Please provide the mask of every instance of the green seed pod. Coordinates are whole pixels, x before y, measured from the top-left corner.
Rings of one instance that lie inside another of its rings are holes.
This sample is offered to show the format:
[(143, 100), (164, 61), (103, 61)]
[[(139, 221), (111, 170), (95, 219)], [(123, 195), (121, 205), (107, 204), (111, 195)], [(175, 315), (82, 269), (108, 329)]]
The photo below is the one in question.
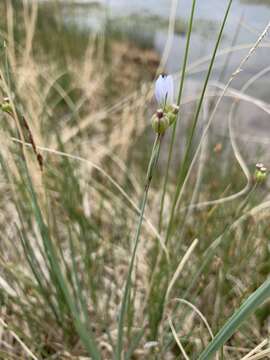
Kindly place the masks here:
[(167, 114), (164, 113), (162, 109), (159, 109), (152, 117), (151, 121), (154, 131), (158, 133), (159, 134), (163, 134), (170, 125), (170, 122), (168, 117)]

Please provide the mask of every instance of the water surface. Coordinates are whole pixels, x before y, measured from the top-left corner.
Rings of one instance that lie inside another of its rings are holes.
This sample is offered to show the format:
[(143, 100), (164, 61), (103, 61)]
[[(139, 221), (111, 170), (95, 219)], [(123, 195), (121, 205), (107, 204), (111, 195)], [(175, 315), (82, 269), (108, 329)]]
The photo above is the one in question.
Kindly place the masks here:
[[(63, 18), (67, 25), (74, 24), (88, 31), (104, 31), (104, 24), (110, 23), (111, 29), (117, 27), (122, 28), (122, 32), (127, 32), (139, 42), (145, 40), (162, 55), (167, 39), (167, 30), (172, 1), (164, 0), (118, 0), (96, 1), (78, 0), (74, 6), (67, 0), (62, 3)], [(233, 46), (243, 46), (243, 50), (233, 52), (230, 56), (224, 55), (217, 58), (211, 80), (221, 80), (226, 82), (239, 65), (270, 20), (270, 0), (234, 0), (219, 49), (225, 49)], [(197, 0), (197, 4), (189, 60), (190, 65), (202, 58), (211, 55), (220, 26), (229, 0)], [(244, 146), (253, 141), (257, 144), (265, 144), (268, 150), (270, 139), (270, 125), (269, 116), (255, 106), (242, 102), (238, 115), (239, 136), (244, 139)], [(192, 0), (179, 0), (176, 12), (176, 28), (166, 66), (167, 72), (178, 73), (181, 67), (185, 45), (187, 22), (191, 8)], [(249, 60), (241, 73), (232, 83), (232, 88), (239, 89), (251, 78), (263, 69), (270, 66), (270, 39), (269, 34), (264, 40), (262, 45)], [(270, 81), (270, 71), (262, 77), (248, 90), (248, 94), (270, 103), (269, 85)], [(189, 75), (189, 80), (186, 85), (189, 91), (194, 91), (194, 85), (201, 87), (202, 81), (205, 77), (208, 61), (202, 66), (197, 68), (197, 72)], [(218, 128), (225, 124), (228, 112), (228, 106), (223, 102), (217, 122)]]
[[(74, 23), (86, 29), (88, 28), (95, 31), (101, 31), (107, 18), (116, 25), (123, 24), (125, 18), (127, 27), (132, 24), (131, 33), (148, 40), (149, 36), (158, 52), (162, 53), (167, 39), (167, 25), (171, 9), (171, 1), (165, 0), (109, 0), (97, 1), (77, 0), (75, 6), (64, 6), (64, 18), (67, 23)], [(251, 44), (255, 42), (258, 36), (270, 19), (270, 0), (234, 0), (220, 48), (226, 48), (232, 45)], [(195, 17), (194, 31), (191, 44), (190, 63), (210, 54), (213, 48), (218, 30), (225, 12), (229, 0), (198, 0)], [(270, 65), (270, 48), (261, 48), (249, 62), (239, 80), (235, 82), (235, 87), (240, 87), (248, 78), (262, 69)], [(181, 65), (185, 42), (185, 28), (182, 24), (175, 35), (166, 67), (168, 72), (177, 72)], [(176, 18), (177, 24), (186, 22), (189, 16), (192, 0), (179, 0), (176, 12)], [(247, 48), (235, 53), (230, 57), (225, 75), (225, 79), (232, 73), (248, 50)], [(266, 76), (257, 82), (256, 92), (264, 99), (268, 99), (267, 83), (269, 78)], [(218, 78), (220, 72), (223, 68), (223, 63), (229, 59), (224, 56), (217, 62), (213, 77)], [(192, 77), (199, 80), (205, 73), (198, 73)], [(62, 4), (71, 4), (67, 0)], [(270, 45), (270, 38), (266, 39)]]

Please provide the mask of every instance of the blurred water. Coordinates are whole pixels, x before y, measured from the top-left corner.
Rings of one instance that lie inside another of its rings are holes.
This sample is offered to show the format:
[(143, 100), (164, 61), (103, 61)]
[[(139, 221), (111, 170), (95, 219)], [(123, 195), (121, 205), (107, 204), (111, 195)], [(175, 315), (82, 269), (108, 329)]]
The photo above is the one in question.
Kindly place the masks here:
[[(224, 36), (220, 48), (224, 49), (232, 46), (234, 40), (236, 45), (245, 44), (251, 44), (255, 42), (261, 32), (270, 20), (270, 7), (266, 5), (247, 4), (236, 0), (233, 3), (229, 17), (224, 32)], [(197, 18), (213, 21), (216, 25), (215, 31), (209, 30), (209, 34), (200, 34), (200, 31), (195, 32), (192, 38), (192, 43), (190, 57), (192, 63), (199, 58), (211, 54), (215, 41), (218, 28), (222, 21), (228, 2), (227, 0), (204, 0), (198, 2), (196, 13)], [(245, 68), (245, 71), (238, 81), (236, 87), (241, 86), (248, 78), (262, 69), (270, 65), (270, 48), (262, 48), (257, 50), (256, 55), (250, 59)], [(185, 44), (185, 40), (178, 36), (174, 36), (173, 43), (167, 66), (169, 71), (175, 71), (181, 62)], [(241, 60), (248, 50), (246, 47), (243, 51), (234, 52), (230, 58), (225, 75), (226, 78), (232, 73), (239, 64)], [(190, 11), (190, 0), (181, 0), (177, 12), (178, 15), (183, 15), (187, 18)], [(156, 46), (160, 52), (163, 50), (166, 39), (166, 34), (157, 31), (155, 42)], [(224, 61), (228, 60), (228, 56), (222, 56), (217, 63), (214, 74), (216, 78), (223, 68)], [(266, 79), (265, 77), (260, 81), (261, 95), (262, 97), (266, 96), (269, 101), (269, 96), (265, 93)], [(270, 39), (268, 35), (267, 41), (270, 46)]]
[[(241, 61), (255, 42), (270, 20), (270, 0), (234, 0), (225, 30), (220, 49), (229, 48), (233, 45), (248, 45), (242, 50), (229, 55), (218, 56), (212, 76), (212, 80), (219, 80), (221, 72), (223, 76), (222, 81), (226, 82), (239, 65)], [(211, 55), (215, 44), (216, 37), (227, 7), (228, 0), (197, 0), (197, 5), (195, 17), (195, 30), (192, 35), (189, 62), (189, 66), (200, 58)], [(262, 160), (269, 161), (270, 126), (269, 121), (269, 115), (262, 111), (252, 104), (241, 102), (238, 111), (237, 124), (234, 124), (239, 145), (242, 149), (257, 161), (256, 149), (259, 145), (265, 155)], [(122, 15), (131, 17), (148, 15), (150, 19), (156, 16), (162, 19), (169, 19), (172, 1), (164, 0), (109, 0), (105, 3), (109, 6), (109, 16), (116, 19)], [(239, 89), (253, 76), (265, 68), (270, 66), (270, 39), (269, 34), (263, 42), (268, 46), (257, 49), (255, 54), (251, 57), (241, 73), (232, 83), (233, 88)], [(186, 38), (185, 34), (179, 35), (175, 33), (165, 69), (169, 72), (179, 72), (182, 63)], [(261, 99), (269, 103), (270, 99), (269, 83), (270, 79), (270, 71), (263, 76), (248, 90), (247, 94)], [(227, 135), (227, 127), (228, 103), (224, 100), (215, 121), (215, 133)], [(154, 46), (162, 55), (167, 39), (167, 28), (160, 28), (158, 24), (154, 27)], [(185, 88), (188, 93), (193, 92), (195, 87), (201, 87), (201, 80), (204, 79), (208, 63), (207, 61), (199, 72), (190, 76)], [(176, 13), (176, 18), (188, 19), (192, 4), (192, 0), (179, 0)], [(209, 23), (209, 29), (201, 25)]]
[[(105, 18), (109, 18), (117, 23), (117, 19), (121, 17), (143, 19), (134, 30), (147, 38), (149, 28), (143, 28), (144, 24), (148, 26), (150, 21), (155, 24), (151, 29), (154, 47), (162, 54), (167, 38), (166, 26), (160, 26), (158, 19), (162, 21), (169, 20), (172, 1), (166, 0), (105, 0), (101, 1), (77, 0), (77, 7), (68, 7), (64, 17), (66, 22), (75, 22), (80, 26), (85, 28), (89, 27), (97, 29), (101, 28)], [(270, 0), (234, 0), (225, 30), (223, 39), (220, 47), (225, 48), (231, 46), (241, 19), (242, 24), (238, 33), (236, 44), (251, 44), (255, 42), (259, 34), (264, 28), (270, 19)], [(219, 27), (225, 12), (229, 0), (197, 0), (195, 19), (195, 31), (192, 36), (190, 56), (190, 64), (200, 58), (211, 54)], [(270, 65), (270, 48), (260, 48), (245, 67), (245, 71), (235, 83), (235, 87), (240, 87), (248, 78), (262, 69)], [(185, 34), (174, 36), (173, 42), (166, 66), (167, 72), (176, 72), (181, 65), (185, 42)], [(225, 78), (232, 73), (248, 50), (247, 48), (232, 54), (226, 69)], [(178, 0), (176, 19), (188, 19), (192, 0)], [(256, 91), (257, 96), (269, 101), (268, 88), (269, 77), (265, 76), (257, 82)], [(217, 61), (213, 77), (218, 78), (224, 62), (228, 60), (227, 56), (223, 56)], [(194, 79), (198, 80), (204, 75), (204, 71), (193, 75)], [(205, 29), (205, 24), (209, 24), (209, 30)], [(266, 41), (270, 47), (270, 37)], [(204, 24), (203, 28), (200, 24)]]
[[(162, 55), (167, 41), (167, 27), (173, 1), (165, 0), (105, 0), (101, 1), (77, 0), (77, 6), (61, 6), (66, 24), (76, 23), (77, 26), (94, 31), (104, 31), (104, 24), (109, 22), (118, 25), (125, 17), (128, 23), (133, 22), (131, 35), (139, 35), (144, 38), (151, 41), (151, 45)], [(217, 57), (211, 80), (219, 80), (221, 72), (224, 76), (221, 81), (226, 82), (239, 65), (241, 61), (255, 42), (270, 20), (270, 0), (234, 0), (232, 6), (219, 49), (231, 48), (233, 41), (235, 46), (243, 46), (242, 51), (234, 51), (231, 56), (223, 55)], [(211, 56), (222, 20), (229, 0), (197, 0), (197, 4), (189, 58), (189, 66), (195, 63), (201, 58)], [(241, 102), (239, 107), (237, 120), (238, 134), (242, 147), (249, 153), (252, 148), (250, 144), (260, 145), (265, 149), (264, 153), (270, 155), (268, 149), (270, 142), (270, 128), (269, 115), (248, 102)], [(262, 70), (270, 66), (270, 38), (268, 33), (262, 45), (249, 60), (243, 70), (230, 86), (239, 90), (249, 79)], [(184, 52), (186, 36), (185, 31), (179, 31), (174, 34), (166, 66), (167, 72), (178, 73), (181, 66)], [(270, 103), (270, 93), (269, 89), (270, 71), (255, 82), (248, 90), (247, 94)], [(195, 88), (200, 87), (204, 78), (209, 61), (196, 68), (197, 72), (190, 75), (184, 90), (190, 93), (194, 93)], [(228, 102), (224, 100), (219, 112), (215, 129), (216, 133), (227, 133), (227, 130), (222, 130), (225, 126), (228, 113)], [(176, 20), (181, 19), (187, 21), (191, 8), (192, 0), (178, 0), (176, 15)], [(70, 0), (62, 0), (64, 4), (68, 4)]]
[[(173, 1), (165, 0), (102, 0), (98, 1), (88, 0), (78, 0), (74, 2), (79, 5), (82, 4), (100, 4), (109, 8), (110, 17), (141, 15), (155, 15), (168, 20)], [(265, 3), (258, 0), (234, 0), (231, 11), (230, 22), (227, 27), (231, 33), (234, 29), (230, 27), (236, 24), (238, 19), (244, 14), (244, 20), (255, 29), (260, 29), (262, 25), (270, 19), (270, 0), (265, 0)], [(228, 4), (228, 0), (198, 0), (196, 7), (196, 16), (199, 18), (214, 21), (220, 21)], [(178, 0), (178, 4), (176, 12), (176, 17), (181, 17), (188, 18), (192, 1), (190, 0)], [(85, 26), (92, 21), (91, 13), (93, 9), (90, 7), (83, 6), (80, 10), (79, 6), (77, 15), (80, 17), (79, 21), (85, 22)], [(70, 0), (61, 0), (65, 3), (70, 3)]]

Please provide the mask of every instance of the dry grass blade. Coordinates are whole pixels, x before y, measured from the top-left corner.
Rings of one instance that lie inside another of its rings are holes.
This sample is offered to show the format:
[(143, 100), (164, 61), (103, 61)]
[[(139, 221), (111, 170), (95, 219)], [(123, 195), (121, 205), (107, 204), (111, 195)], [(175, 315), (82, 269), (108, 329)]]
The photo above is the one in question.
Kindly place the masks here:
[(266, 340), (264, 340), (258, 345), (253, 349), (246, 355), (240, 360), (247, 360), (252, 356), (262, 349), (263, 347), (267, 345), (268, 341), (269, 340), (264, 339)]
[(179, 264), (168, 286), (165, 298), (165, 302), (169, 301), (168, 300), (172, 289), (179, 276), (186, 264), (197, 245), (198, 243), (198, 239), (195, 239), (187, 250), (185, 254)]
[(29, 359), (38, 360), (39, 360), (33, 353), (19, 337), (15, 332), (9, 329), (7, 324), (0, 318), (0, 322), (3, 327), (10, 332), (10, 333), (17, 342), (18, 342), (25, 352), (25, 353)]
[(206, 318), (196, 306), (195, 306), (190, 302), (184, 299), (176, 298), (178, 299), (174, 299), (178, 302), (185, 304), (191, 308), (200, 318), (205, 325), (212, 339), (214, 338), (214, 335), (208, 322)]
[(261, 351), (257, 354), (247, 358), (249, 360), (254, 360), (263, 359), (267, 357), (268, 358), (270, 358), (270, 348), (262, 351)]
[(186, 352), (185, 351), (185, 350), (178, 337), (176, 331), (174, 327), (171, 319), (169, 317), (169, 324), (175, 340), (185, 360), (189, 360), (189, 358)]

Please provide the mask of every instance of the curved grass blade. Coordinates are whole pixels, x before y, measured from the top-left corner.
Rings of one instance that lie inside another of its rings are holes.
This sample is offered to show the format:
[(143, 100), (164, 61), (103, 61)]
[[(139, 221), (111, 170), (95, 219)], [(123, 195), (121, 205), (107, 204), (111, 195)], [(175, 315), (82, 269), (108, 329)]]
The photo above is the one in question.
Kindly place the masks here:
[(236, 331), (248, 317), (250, 315), (264, 302), (268, 299), (270, 299), (270, 277), (254, 292), (248, 298), (240, 307), (225, 324), (210, 343), (199, 357), (198, 360), (210, 360), (213, 356), (225, 343)]

